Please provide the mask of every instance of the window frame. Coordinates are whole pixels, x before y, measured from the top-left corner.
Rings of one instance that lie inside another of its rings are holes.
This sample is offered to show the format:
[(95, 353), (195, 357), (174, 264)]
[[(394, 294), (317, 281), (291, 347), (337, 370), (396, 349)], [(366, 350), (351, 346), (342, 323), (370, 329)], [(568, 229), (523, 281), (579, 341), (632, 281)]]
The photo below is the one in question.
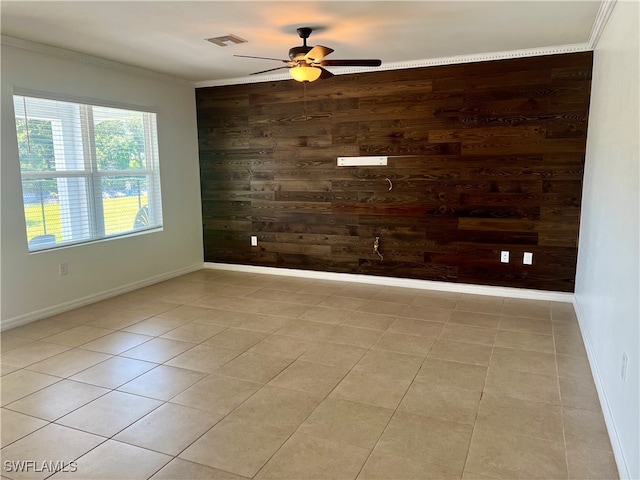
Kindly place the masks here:
[[(12, 88), (12, 101), (16, 146), (20, 146), (17, 135), (17, 121), (21, 118), (25, 118), (25, 127), (28, 131), (28, 121), (34, 119), (51, 122), (54, 141), (54, 158), (62, 146), (56, 146), (55, 136), (62, 138), (64, 131), (62, 116), (47, 117), (37, 113), (32, 115), (26, 110), (24, 117), (19, 117), (15, 107), (16, 96), (26, 100), (31, 98), (46, 101), (65, 102), (79, 108), (80, 114), (76, 120), (80, 123), (79, 130), (74, 129), (81, 139), (82, 160), (85, 169), (23, 171), (18, 147), (17, 156), (20, 178), (23, 211), (25, 220), (24, 229), (28, 253), (33, 254), (78, 245), (112, 240), (162, 231), (164, 227), (161, 189), (160, 158), (158, 142), (158, 124), (156, 111), (145, 106), (103, 101), (97, 99), (62, 95), (17, 88)], [(67, 208), (78, 208), (87, 210), (88, 235), (45, 245), (32, 245), (28, 237), (24, 181), (72, 179), (84, 178), (86, 192), (84, 202), (68, 202)], [(125, 110), (142, 115), (142, 127), (144, 143), (144, 163), (140, 168), (128, 170), (119, 170), (99, 169), (94, 126), (93, 107)], [(129, 230), (106, 234), (106, 221), (103, 205), (103, 193), (102, 180), (110, 177), (147, 177), (147, 211), (151, 220), (149, 227), (133, 227)]]

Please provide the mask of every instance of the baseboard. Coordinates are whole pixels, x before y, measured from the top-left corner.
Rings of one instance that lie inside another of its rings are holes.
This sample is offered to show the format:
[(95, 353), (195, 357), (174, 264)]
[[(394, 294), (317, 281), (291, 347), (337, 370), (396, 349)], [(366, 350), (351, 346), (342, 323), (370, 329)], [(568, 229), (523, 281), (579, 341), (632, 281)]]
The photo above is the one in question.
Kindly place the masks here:
[(524, 289), (508, 287), (490, 286), (433, 281), (357, 274), (339, 273), (305, 270), (247, 265), (205, 262), (204, 267), (208, 269), (226, 270), (233, 271), (317, 279), (369, 284), (451, 292), (525, 299), (545, 300), (569, 303), (573, 302), (573, 294), (571, 293)]
[(22, 325), (44, 318), (87, 305), (163, 281), (204, 268), (202, 263), (198, 263), (193, 265), (131, 283), (77, 299), (59, 304), (2, 321), (0, 327), (1, 331)]
[(573, 304), (579, 326), (594, 380), (611, 444), (618, 470), (620, 479), (630, 479), (631, 477), (618, 432), (614, 420), (601, 376), (599, 370), (598, 365), (591, 341), (588, 329), (579, 305), (574, 297)]

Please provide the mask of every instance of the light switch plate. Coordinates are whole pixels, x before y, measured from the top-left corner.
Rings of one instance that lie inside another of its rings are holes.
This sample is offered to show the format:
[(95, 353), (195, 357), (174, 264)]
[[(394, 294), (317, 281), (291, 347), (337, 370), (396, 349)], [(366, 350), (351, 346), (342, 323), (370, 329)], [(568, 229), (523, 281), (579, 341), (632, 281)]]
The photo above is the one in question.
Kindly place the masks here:
[(251, 246), (258, 246), (258, 237), (256, 236), (251, 236)]
[(524, 252), (523, 257), (523, 264), (526, 265), (532, 265), (533, 257), (533, 253), (531, 252)]

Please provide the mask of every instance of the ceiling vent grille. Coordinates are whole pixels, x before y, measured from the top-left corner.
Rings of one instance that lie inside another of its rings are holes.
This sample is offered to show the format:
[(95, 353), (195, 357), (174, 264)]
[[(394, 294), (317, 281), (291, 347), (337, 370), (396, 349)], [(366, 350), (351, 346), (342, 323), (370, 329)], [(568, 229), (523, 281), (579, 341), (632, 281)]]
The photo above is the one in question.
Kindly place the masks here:
[(227, 46), (231, 43), (238, 44), (243, 43), (247, 43), (247, 40), (232, 34), (216, 37), (205, 39), (208, 41), (221, 47)]

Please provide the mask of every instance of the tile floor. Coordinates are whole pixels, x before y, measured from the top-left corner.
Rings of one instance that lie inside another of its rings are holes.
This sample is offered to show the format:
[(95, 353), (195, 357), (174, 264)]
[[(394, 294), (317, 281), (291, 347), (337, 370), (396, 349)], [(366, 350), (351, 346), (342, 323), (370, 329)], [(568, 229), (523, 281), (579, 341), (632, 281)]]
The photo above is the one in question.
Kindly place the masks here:
[[(2, 333), (2, 479), (47, 478), (63, 461), (66, 468), (50, 478), (89, 479), (465, 479), (617, 479), (616, 467), (576, 319), (570, 304), (501, 298), (223, 271), (203, 270)], [(34, 461), (19, 468), (18, 461)]]

